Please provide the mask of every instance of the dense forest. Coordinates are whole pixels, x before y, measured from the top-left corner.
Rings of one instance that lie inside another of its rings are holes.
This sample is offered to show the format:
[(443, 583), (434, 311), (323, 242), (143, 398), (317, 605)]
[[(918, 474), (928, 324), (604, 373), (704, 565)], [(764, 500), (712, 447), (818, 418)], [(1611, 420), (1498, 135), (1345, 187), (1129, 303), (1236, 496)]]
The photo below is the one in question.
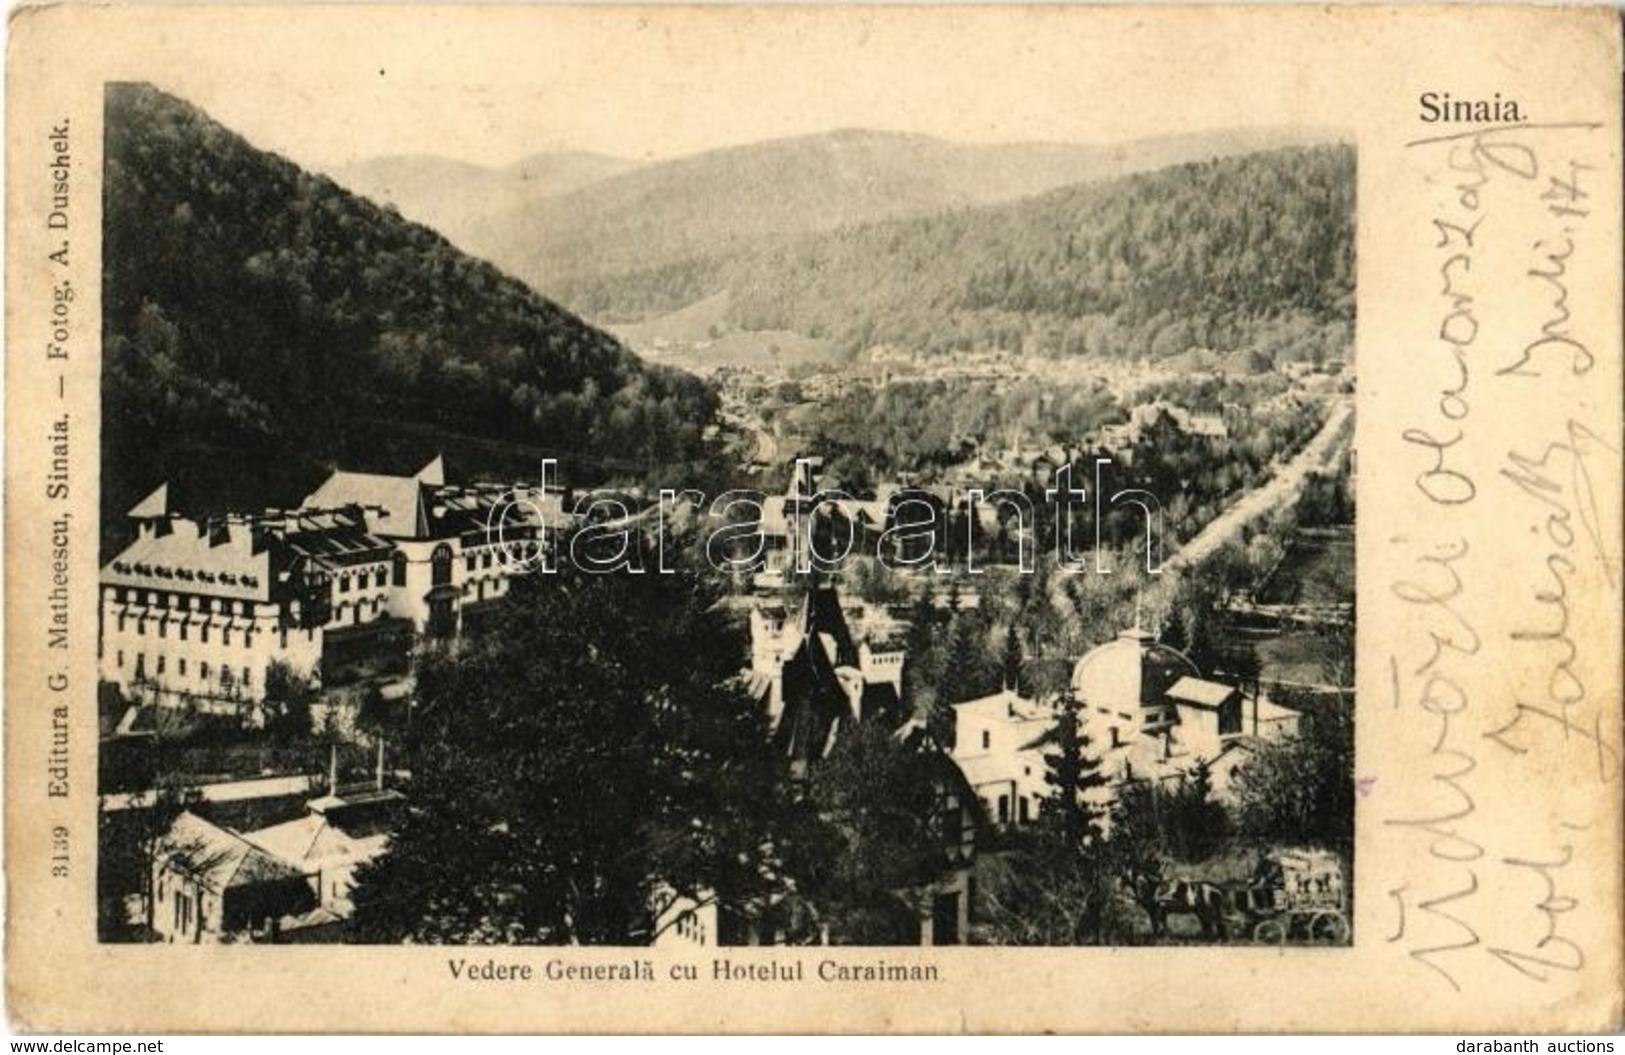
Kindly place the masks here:
[(588, 316), (608, 321), (646, 318), (728, 291), (732, 325), (745, 330), (786, 330), (835, 341), (848, 354), (879, 345), (930, 352), (996, 348), (1042, 355), (1174, 356), (1193, 348), (1255, 352), (1272, 361), (1342, 354), (1350, 344), (1354, 307), (1354, 151), (1344, 145), (1270, 151), (1183, 165), (1103, 183), (1072, 186), (1014, 203), (944, 212), (927, 217), (848, 227), (825, 234), (762, 240), (752, 247), (596, 280), (562, 281), (548, 288)]
[(1071, 442), (1100, 425), (1126, 418), (1109, 391), (1092, 384), (1064, 384), (1025, 378), (1002, 385), (992, 382), (933, 379), (901, 382), (873, 390), (857, 390), (808, 407), (804, 426), (814, 438), (818, 450), (841, 465), (843, 479), (867, 470), (882, 476), (945, 467), (964, 460), (984, 446), (993, 454), (1002, 446)]
[(521, 201), (460, 224), (447, 231), (458, 243), (487, 256), (552, 295), (555, 281), (613, 274), (755, 245), (765, 238), (835, 229), (845, 225), (933, 213), (954, 207), (1003, 200), (1077, 182), (1103, 169), (1102, 149), (1066, 144), (969, 145), (918, 135), (850, 129), (732, 146), (649, 164), (561, 195)]
[(579, 474), (647, 471), (706, 458), (702, 432), (715, 415), (715, 393), (689, 375), (644, 364), (616, 341), (435, 234), (251, 145), (188, 104), (146, 85), (111, 85), (106, 94), (103, 495), (104, 546), (123, 530), (117, 514), (165, 479), (177, 483), (188, 512), (295, 502), (335, 463), (403, 472), (444, 449), (454, 473), (525, 472), (533, 476), (545, 451)]

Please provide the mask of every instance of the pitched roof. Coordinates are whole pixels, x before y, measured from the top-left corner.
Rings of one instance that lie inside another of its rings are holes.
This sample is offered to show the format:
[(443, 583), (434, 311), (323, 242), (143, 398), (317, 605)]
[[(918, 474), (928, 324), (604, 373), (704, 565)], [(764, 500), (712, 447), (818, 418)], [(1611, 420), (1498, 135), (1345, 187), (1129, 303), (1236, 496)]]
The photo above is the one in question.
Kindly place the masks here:
[(809, 587), (804, 597), (795, 633), (795, 644), (781, 665), (783, 708), (774, 731), (778, 741), (793, 758), (817, 758), (826, 753), (841, 722), (852, 717), (847, 684), (842, 677), (841, 668), (850, 667), (861, 682), (857, 653), (834, 587), (824, 585)]
[(1208, 709), (1217, 709), (1238, 691), (1230, 686), (1187, 675), (1182, 677), (1168, 689), (1167, 696), (1177, 701)]
[(153, 588), (181, 593), (261, 601), (278, 597), (277, 585), (309, 563), (335, 568), (387, 559), (389, 544), (367, 532), (362, 519), (342, 513), (287, 514), (269, 510), (263, 518), (202, 523), (177, 517), (163, 520), (153, 529), (146, 529), (101, 570), (102, 584)]
[(283, 538), (293, 552), (325, 565), (342, 566), (350, 564), (374, 562), (387, 559), (391, 548), (388, 543), (367, 531), (362, 523), (341, 514), (322, 513), (312, 516), (301, 516)]
[(230, 889), (303, 878), (304, 873), (249, 842), (240, 834), (212, 823), (187, 810), (178, 817), (163, 840), (170, 864), (193, 875), (217, 893)]
[(423, 482), (419, 478), (373, 474), (336, 470), (319, 488), (304, 500), (302, 509), (326, 509), (354, 505), (363, 507), (369, 530), (385, 537), (402, 538), (424, 538), (429, 534), (422, 496)]
[(1035, 721), (1052, 720), (1056, 717), (1053, 709), (1020, 695), (1017, 691), (1007, 688), (996, 694), (953, 704), (955, 710), (984, 709), (1003, 713), (1008, 721)]
[(315, 868), (334, 863), (357, 863), (371, 860), (387, 848), (389, 837), (385, 830), (367, 830), (365, 835), (346, 831), (322, 815), (312, 813), (291, 821), (246, 833), (242, 837), (272, 856), (291, 865)]
[(100, 582), (109, 585), (154, 588), (246, 600), (267, 600), (271, 597), (272, 555), (248, 524), (205, 525), (179, 518), (168, 523), (168, 530), (144, 533), (111, 560), (101, 571)]
[[(1006, 784), (1018, 781), (1021, 775), (1014, 769), (1020, 758), (1014, 760), (1008, 754), (979, 754), (967, 756), (954, 756), (953, 761), (958, 765), (967, 781), (974, 787), (981, 787), (991, 784)], [(1035, 750), (1024, 749), (1020, 754), (1030, 757), (1035, 761), (1042, 761), (1042, 756)]]
[(341, 923), (345, 918), (327, 908), (318, 905), (306, 912), (282, 917), (278, 922), (278, 931), (285, 936), (304, 930), (312, 930)]
[(802, 634), (808, 641), (816, 639), (823, 644), (830, 663), (835, 666), (855, 666), (858, 661), (856, 648), (836, 590), (828, 583), (811, 586), (805, 595), (802, 613)]

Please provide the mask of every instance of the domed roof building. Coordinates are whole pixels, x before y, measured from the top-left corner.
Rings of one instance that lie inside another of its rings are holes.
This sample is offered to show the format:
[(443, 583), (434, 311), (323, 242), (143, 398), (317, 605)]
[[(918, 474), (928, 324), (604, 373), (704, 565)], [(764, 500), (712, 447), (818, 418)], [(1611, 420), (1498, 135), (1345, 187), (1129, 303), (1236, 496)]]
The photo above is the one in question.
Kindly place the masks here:
[[(1207, 762), (1215, 795), (1227, 797), (1231, 778), (1259, 741), (1296, 734), (1297, 713), (1270, 703), (1260, 692), (1245, 694), (1233, 686), (1205, 679), (1192, 658), (1164, 643), (1137, 623), (1087, 653), (1072, 667), (1071, 687), (1083, 733), (1089, 738), (1084, 754), (1097, 762), (1105, 783), (1083, 794), (1102, 829), (1109, 831), (1111, 808), (1125, 784), (1183, 781), (1199, 761)], [(1046, 738), (1061, 711), (1055, 698), (1030, 699), (1008, 687), (996, 695), (954, 704), (956, 733), (952, 754), (983, 805), (989, 822), (1001, 829), (1037, 820), (1044, 799), (1052, 793), (1046, 773), (1052, 742)]]
[(1201, 678), (1195, 663), (1178, 650), (1157, 641), (1155, 635), (1137, 625), (1121, 631), (1116, 638), (1087, 652), (1074, 667), (1071, 685), (1082, 709), (1080, 717), (1092, 734), (1103, 733), (1105, 742), (1114, 745), (1130, 740), (1138, 731), (1157, 732), (1178, 720), (1177, 712), (1168, 699), (1168, 691), (1183, 678)]
[(1201, 760), (1209, 764), (1216, 793), (1227, 794), (1230, 775), (1244, 762), (1254, 740), (1296, 733), (1297, 713), (1274, 705), (1257, 694), (1245, 696), (1237, 687), (1205, 679), (1195, 663), (1183, 653), (1158, 641), (1153, 633), (1136, 624), (1084, 655), (1073, 669), (1072, 683), (1082, 728), (1090, 739), (1089, 752), (1100, 758), (1100, 772), (1109, 782), (1099, 795), (1097, 805), (1108, 806), (1123, 783), (1181, 781)]

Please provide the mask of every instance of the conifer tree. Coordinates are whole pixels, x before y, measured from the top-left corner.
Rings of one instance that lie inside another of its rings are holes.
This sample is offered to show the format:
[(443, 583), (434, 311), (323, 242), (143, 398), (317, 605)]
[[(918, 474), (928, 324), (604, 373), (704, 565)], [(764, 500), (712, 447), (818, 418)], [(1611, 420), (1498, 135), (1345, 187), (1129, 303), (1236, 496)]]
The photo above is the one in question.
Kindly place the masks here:
[(905, 661), (902, 676), (902, 696), (905, 708), (917, 717), (927, 718), (939, 692), (944, 651), (943, 617), (927, 593), (922, 593), (911, 605), (908, 630), (904, 637)]
[(952, 747), (953, 705), (985, 695), (990, 691), (991, 672), (984, 624), (974, 609), (957, 613), (950, 625), (941, 675), (931, 716), (932, 731), (945, 746)]
[(1041, 806), (1040, 819), (1063, 849), (1071, 851), (1098, 837), (1100, 832), (1096, 817), (1085, 797), (1088, 792), (1108, 783), (1100, 771), (1100, 761), (1087, 753), (1092, 741), (1082, 728), (1081, 714), (1082, 706), (1074, 691), (1069, 688), (1062, 695), (1054, 725), (1041, 741), (1054, 749), (1045, 753), (1045, 779), (1051, 791)]
[(1004, 684), (1006, 688), (1019, 693), (1021, 689), (1022, 670), (1025, 658), (1017, 624), (1012, 620), (1006, 632), (1001, 662)]
[(1040, 806), (1039, 824), (1025, 841), (1020, 881), (1023, 903), (1012, 902), (996, 915), (992, 926), (1020, 941), (1048, 944), (1093, 944), (1109, 940), (1119, 929), (1113, 910), (1110, 845), (1103, 839), (1093, 811), (1084, 795), (1105, 784), (1098, 759), (1089, 754), (1090, 739), (1082, 730), (1080, 702), (1069, 688), (1059, 701), (1055, 723), (1040, 742), (1050, 748), (1045, 754), (1045, 779), (1051, 790)]
[(918, 917), (909, 912), (899, 893), (928, 884), (941, 873), (944, 863), (944, 835), (936, 826), (941, 816), (936, 746), (918, 750), (900, 740), (883, 722), (861, 721), (845, 730), (830, 754), (811, 773), (807, 796), (825, 823), (818, 831), (837, 846), (822, 869), (810, 870), (797, 886), (816, 905), (838, 943), (871, 944), (912, 943), (918, 939)]

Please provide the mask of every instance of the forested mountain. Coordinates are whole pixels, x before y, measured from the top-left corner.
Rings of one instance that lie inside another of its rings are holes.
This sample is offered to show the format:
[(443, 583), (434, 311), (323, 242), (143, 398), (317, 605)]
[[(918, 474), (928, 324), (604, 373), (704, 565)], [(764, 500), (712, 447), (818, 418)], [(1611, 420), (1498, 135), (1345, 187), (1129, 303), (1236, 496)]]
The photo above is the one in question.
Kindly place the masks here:
[(402, 469), (444, 448), (456, 473), (538, 464), (532, 447), (562, 452), (611, 452), (629, 468), (650, 468), (703, 456), (702, 431), (715, 414), (715, 394), (689, 375), (646, 366), (618, 343), (484, 262), (466, 256), (439, 235), (252, 146), (187, 103), (144, 85), (111, 85), (106, 96), (102, 479), (104, 526), (119, 532), (118, 514), (160, 481), (176, 481), (190, 511), (296, 501), (334, 462)]
[(340, 185), (384, 205), (394, 206), (407, 218), (435, 229), (466, 250), (468, 234), (494, 215), (518, 210), (636, 168), (637, 162), (589, 152), (551, 151), (536, 154), (511, 165), (488, 167), (464, 161), (424, 155), (399, 155), (366, 160), (330, 170), (330, 174)]
[[(1265, 129), (1182, 135), (1108, 147), (1055, 143), (962, 144), (920, 135), (851, 129), (715, 149), (690, 156), (650, 163), (558, 193), (558, 183), (535, 179), (528, 197), (488, 200), (471, 193), (440, 212), (437, 228), (465, 250), (487, 257), (551, 297), (583, 278), (601, 277), (755, 245), (765, 238), (813, 233), (855, 224), (929, 214), (949, 209), (1012, 200), (1051, 189), (1213, 156), (1326, 138), (1310, 131)], [(395, 198), (409, 217), (422, 218), (435, 206), (430, 193), (411, 198), (404, 187)]]
[(556, 283), (551, 289), (583, 314), (606, 323), (655, 316), (710, 297), (728, 308), (719, 330), (787, 331), (828, 340), (847, 353), (883, 344), (917, 352), (996, 348), (1054, 355), (1174, 356), (1194, 348), (1258, 351), (1267, 358), (1302, 358), (1345, 351), (1353, 319), (1355, 157), (1349, 146), (1324, 146), (1270, 151), (1177, 166), (1102, 183), (1067, 187), (1018, 202), (852, 227), (813, 236), (768, 239), (676, 263), (590, 280)]

